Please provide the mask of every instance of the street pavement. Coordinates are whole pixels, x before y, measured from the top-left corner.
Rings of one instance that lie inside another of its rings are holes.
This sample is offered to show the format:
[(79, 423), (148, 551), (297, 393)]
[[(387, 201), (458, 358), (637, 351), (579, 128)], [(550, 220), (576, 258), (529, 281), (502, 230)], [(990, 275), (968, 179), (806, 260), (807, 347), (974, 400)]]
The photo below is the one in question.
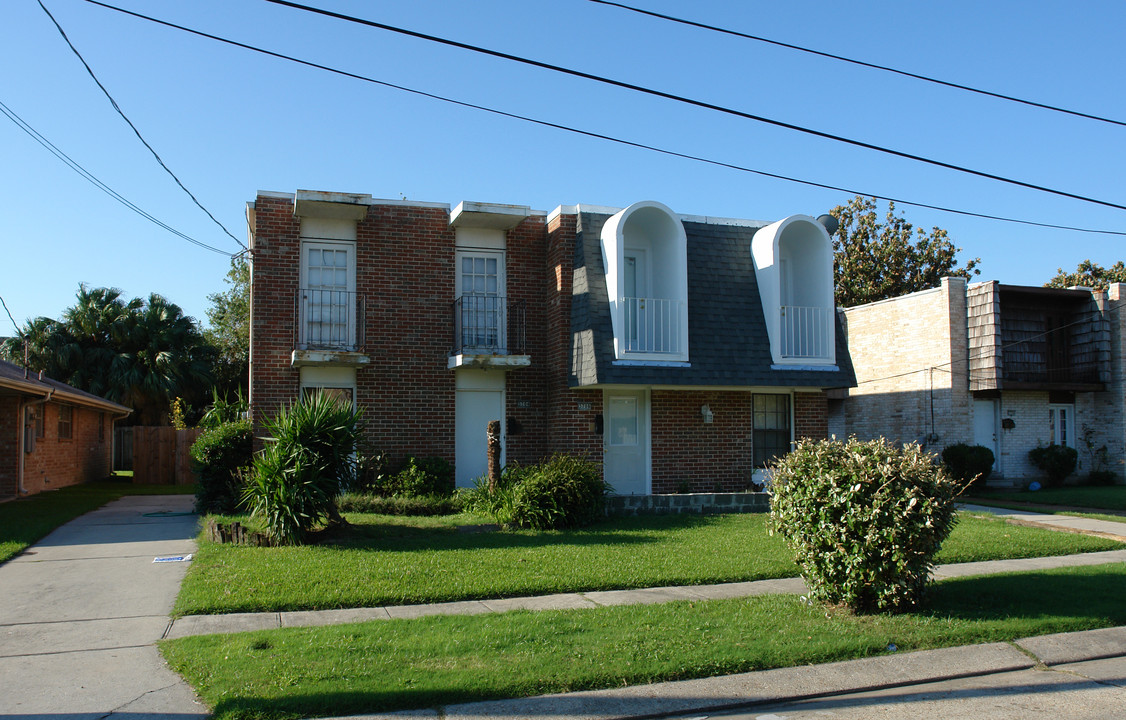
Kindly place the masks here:
[(191, 512), (193, 499), (190, 495), (124, 497), (62, 526), (28, 550), (0, 566), (0, 715), (3, 719), (68, 720), (177, 718), (184, 720), (207, 717), (206, 707), (198, 703), (190, 686), (166, 667), (155, 645), (167, 629), (172, 607), (188, 562), (153, 563), (156, 557), (193, 554), (199, 519), (193, 515), (149, 516), (145, 514)]

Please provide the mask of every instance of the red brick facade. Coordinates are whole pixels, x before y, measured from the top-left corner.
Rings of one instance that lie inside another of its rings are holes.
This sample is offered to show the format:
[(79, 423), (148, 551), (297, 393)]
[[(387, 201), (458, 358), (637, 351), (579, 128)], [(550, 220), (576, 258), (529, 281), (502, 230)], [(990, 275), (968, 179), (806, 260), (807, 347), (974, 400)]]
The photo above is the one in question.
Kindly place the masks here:
[[(407, 455), (438, 456), (455, 463), (455, 407), (457, 371), (447, 368), (452, 344), (452, 305), (456, 292), (456, 237), (447, 209), (420, 205), (370, 204), (356, 227), (356, 289), (366, 300), (366, 353), (371, 362), (356, 369), (356, 403), (363, 410), (373, 446), (399, 461)], [(547, 221), (542, 215), (531, 215), (507, 232), (505, 241), (506, 295), (526, 307), (526, 347), (531, 366), (494, 372), (505, 372), (506, 459), (527, 464), (556, 452), (583, 455), (602, 463), (602, 389), (571, 389), (571, 306), (577, 215), (560, 212)], [(751, 392), (686, 389), (651, 391), (651, 475), (653, 492), (675, 492), (687, 486), (699, 492), (746, 490), (751, 477)], [(290, 364), (295, 340), (295, 305), (300, 275), (300, 220), (294, 215), (294, 198), (259, 196), (255, 203), (252, 287), (251, 397), (254, 417), (258, 420), (298, 397), (300, 372)], [(795, 434), (826, 434), (827, 421), (823, 394), (797, 393), (794, 400)], [(699, 410), (708, 403), (715, 421), (704, 425)]]
[[(112, 420), (109, 414), (99, 410), (73, 405), (29, 403), (35, 412), (44, 413), (44, 435), (35, 439), (33, 451), (27, 452), (19, 443), (22, 404), (18, 398), (0, 398), (0, 498), (16, 496), (19, 492), (18, 472), (21, 455), (23, 464), (23, 493), (31, 494), (103, 478), (112, 472)], [(60, 437), (59, 414), (62, 407), (70, 408), (70, 437)]]

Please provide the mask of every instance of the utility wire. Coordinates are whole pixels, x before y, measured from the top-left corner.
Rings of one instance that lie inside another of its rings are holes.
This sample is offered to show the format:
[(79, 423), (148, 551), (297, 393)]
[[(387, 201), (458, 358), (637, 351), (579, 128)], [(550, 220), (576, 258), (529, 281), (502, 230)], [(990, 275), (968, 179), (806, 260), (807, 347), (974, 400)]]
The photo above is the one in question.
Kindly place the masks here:
[(230, 257), (230, 253), (197, 240), (156, 218), (115, 191), (58, 148), (43, 136), (2, 102), (0, 102), (0, 114), (4, 115), (26, 133), (73, 170), (112, 198), (153, 223), (173, 234), (195, 245), (222, 255)]
[(1003, 222), (1086, 233), (1126, 236), (1126, 231), (1105, 230), (1046, 223), (975, 212), (907, 200), (778, 174), (663, 148), (504, 111), (423, 91), (316, 63), (186, 27), (94, 0), (85, 0), (91, 4), (201, 37), (316, 69), (392, 89), (451, 104), (570, 133), (724, 168), (818, 188), (871, 197), (904, 205), (954, 214)]
[(22, 330), (13, 318), (11, 313), (2, 296), (0, 296), (0, 305), (2, 305), (6, 313), (13, 325), (19, 337), (22, 339), (24, 338), (24, 334)]
[(956, 89), (1052, 111), (1115, 125), (1126, 127), (1126, 122), (1110, 118), (999, 93), (881, 65), (750, 34), (652, 11), (609, 0), (588, 0), (594, 3), (618, 8), (632, 12), (672, 22), (756, 41), (860, 66), (883, 71)]
[(490, 49), (335, 12), (284, 0), (263, 0), (266, 2), (445, 45), (564, 74), (758, 122), (882, 153), (1033, 190), (1122, 210), (1126, 210), (1125, 205), (1055, 189), (957, 165), (822, 131), (651, 88)]
[(55, 26), (64, 40), (83, 65), (88, 73), (105, 95), (115, 110), (129, 126), (143, 145), (148, 149), (158, 163), (201, 210), (233, 240), (245, 250), (247, 246), (228, 230), (186, 187), (165, 163), (156, 151), (145, 139), (134, 124), (124, 113), (116, 101), (94, 73), (92, 69), (71, 41), (59, 23), (42, 2), (38, 0), (40, 6)]

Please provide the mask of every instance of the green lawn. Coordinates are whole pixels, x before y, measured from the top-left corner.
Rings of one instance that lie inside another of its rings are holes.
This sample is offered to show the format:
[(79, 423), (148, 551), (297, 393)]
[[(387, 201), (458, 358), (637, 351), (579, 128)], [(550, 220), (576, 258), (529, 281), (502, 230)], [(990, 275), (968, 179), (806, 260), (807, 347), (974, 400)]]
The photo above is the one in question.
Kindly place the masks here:
[[(1126, 523), (1126, 486), (1105, 487), (1079, 487), (1049, 488), (1038, 491), (982, 492), (966, 498), (968, 502), (1010, 509), (1083, 517), (1114, 522)], [(1125, 514), (1113, 514), (1079, 511), (1078, 508), (1091, 509), (1101, 509)]]
[(93, 482), (41, 493), (0, 504), (0, 563), (10, 559), (61, 525), (106, 503), (126, 495), (159, 494), (194, 494), (194, 486), (135, 485), (128, 481), (115, 480)]
[[(656, 586), (705, 584), (797, 576), (798, 571), (780, 537), (767, 535), (765, 515), (674, 516), (615, 519), (580, 531), (463, 533), (455, 525), (482, 521), (474, 516), (423, 518), (349, 514), (354, 527), (346, 538), (329, 545), (279, 548), (250, 548), (201, 542), (175, 606), (176, 615), (360, 607)], [(1112, 540), (1011, 525), (999, 520), (963, 514), (937, 560), (941, 563), (1067, 554), (1123, 547)]]
[(1126, 485), (1096, 486), (1046, 488), (1036, 491), (988, 491), (974, 492), (966, 501), (998, 503), (1008, 502), (1027, 503), (1043, 506), (1066, 506), (1072, 509), (1099, 509), (1126, 512)]
[(480, 700), (638, 684), (833, 661), (883, 654), (891, 643), (900, 651), (1007, 640), (1026, 636), (1126, 624), (1126, 567), (1120, 564), (951, 580), (934, 585), (926, 610), (902, 615), (857, 616), (802, 604), (796, 596), (772, 596), (729, 600), (479, 616), (452, 616), (185, 638), (161, 643), (171, 667), (184, 675), (220, 720), (243, 720), (379, 712)]

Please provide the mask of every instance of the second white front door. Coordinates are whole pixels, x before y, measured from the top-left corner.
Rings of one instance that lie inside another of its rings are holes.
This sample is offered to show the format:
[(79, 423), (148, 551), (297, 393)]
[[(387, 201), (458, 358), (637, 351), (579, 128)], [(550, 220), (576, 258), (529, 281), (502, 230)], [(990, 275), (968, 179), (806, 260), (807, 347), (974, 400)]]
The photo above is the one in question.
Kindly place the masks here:
[(501, 421), (501, 464), (504, 464), (504, 431), (505, 377), (504, 373), (467, 369), (459, 369), (457, 377), (457, 386), (455, 398), (455, 479), (457, 487), (473, 487), (475, 480), (487, 474), (487, 428), (490, 421), (497, 420)]
[(612, 486), (613, 493), (623, 495), (641, 495), (650, 494), (649, 460), (649, 426), (648, 395), (646, 391), (608, 391), (604, 392), (604, 480)]
[(983, 399), (979, 398), (974, 400), (974, 443), (988, 448), (994, 453), (994, 461), (993, 470), (1000, 472), (1000, 451), (998, 440), (997, 400), (993, 399)]

